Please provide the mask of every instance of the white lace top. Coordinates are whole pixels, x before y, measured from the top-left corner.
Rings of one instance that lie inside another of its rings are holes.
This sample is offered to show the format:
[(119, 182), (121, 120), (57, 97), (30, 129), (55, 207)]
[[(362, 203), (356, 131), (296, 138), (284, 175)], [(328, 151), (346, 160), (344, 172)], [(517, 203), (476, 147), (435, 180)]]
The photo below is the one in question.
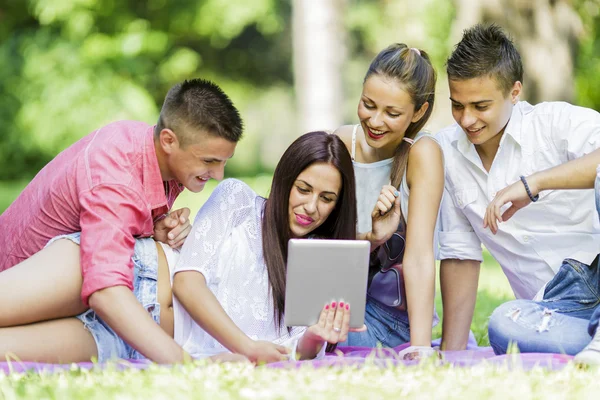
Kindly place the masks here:
[[(264, 340), (294, 348), (306, 327), (294, 327), (289, 334), (286, 327), (276, 329), (266, 265), (263, 257), (261, 224), (265, 199), (259, 196), (247, 185), (239, 180), (228, 179), (220, 183), (197, 214), (193, 227), (182, 249), (172, 275), (177, 272), (193, 270), (203, 274), (209, 287), (228, 315), (241, 330), (254, 340)], [(204, 357), (223, 352), (229, 351), (196, 324), (178, 301), (174, 298), (175, 341), (194, 357)], [(324, 354), (324, 345), (319, 357)]]

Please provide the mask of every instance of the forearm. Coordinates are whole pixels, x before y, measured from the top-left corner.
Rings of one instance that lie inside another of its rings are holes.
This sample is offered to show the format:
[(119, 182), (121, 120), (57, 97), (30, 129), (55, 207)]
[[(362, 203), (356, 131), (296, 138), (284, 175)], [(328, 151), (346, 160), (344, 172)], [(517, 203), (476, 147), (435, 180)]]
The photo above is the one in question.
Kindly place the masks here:
[(410, 325), (410, 343), (414, 346), (430, 346), (431, 342), (435, 289), (435, 266), (433, 253), (417, 257), (405, 257), (403, 267), (406, 292), (406, 299)]
[(207, 286), (204, 277), (200, 272), (192, 271), (184, 271), (175, 274), (173, 285), (173, 292), (185, 309), (197, 324), (226, 348), (235, 353), (245, 354), (252, 341), (231, 319), (227, 314), (217, 299)]
[(478, 283), (480, 268), (480, 262), (472, 260), (443, 260), (440, 269), (440, 276), (441, 290), (443, 305), (443, 317), (442, 350), (462, 350), (466, 348), (468, 340), (470, 326), (472, 321), (477, 294)]
[(600, 162), (600, 148), (586, 155), (549, 169), (537, 172), (526, 178), (528, 183), (532, 188), (536, 194), (544, 190), (571, 189), (582, 189), (593, 188), (596, 175), (596, 169)]
[(181, 347), (155, 322), (129, 289), (124, 286), (114, 286), (94, 292), (89, 299), (89, 304), (99, 317), (103, 320), (125, 341), (149, 359), (158, 363), (175, 363), (184, 361), (187, 356)]

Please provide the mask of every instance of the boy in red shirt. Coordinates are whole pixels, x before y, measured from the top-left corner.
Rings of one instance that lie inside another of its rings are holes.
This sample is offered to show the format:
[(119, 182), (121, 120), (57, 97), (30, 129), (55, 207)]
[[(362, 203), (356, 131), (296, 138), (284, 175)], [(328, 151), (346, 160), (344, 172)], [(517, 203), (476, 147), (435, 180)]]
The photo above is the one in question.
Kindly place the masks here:
[[(15, 201), (0, 217), (0, 255), (0, 326), (5, 327), (77, 315), (90, 307), (124, 339), (140, 352), (156, 362), (176, 362), (184, 360), (184, 352), (154, 321), (133, 295), (132, 273), (135, 237), (151, 237), (175, 247), (180, 247), (190, 230), (189, 209), (185, 208), (168, 213), (178, 194), (185, 188), (193, 192), (200, 192), (209, 178), (222, 179), (226, 161), (231, 158), (242, 133), (242, 121), (236, 108), (218, 86), (205, 80), (191, 80), (175, 85), (167, 94), (156, 127), (133, 121), (120, 121), (98, 129), (67, 148), (41, 170)], [(80, 246), (68, 240), (58, 240), (45, 247), (52, 238), (81, 231)], [(82, 270), (83, 281), (73, 279), (73, 269)]]

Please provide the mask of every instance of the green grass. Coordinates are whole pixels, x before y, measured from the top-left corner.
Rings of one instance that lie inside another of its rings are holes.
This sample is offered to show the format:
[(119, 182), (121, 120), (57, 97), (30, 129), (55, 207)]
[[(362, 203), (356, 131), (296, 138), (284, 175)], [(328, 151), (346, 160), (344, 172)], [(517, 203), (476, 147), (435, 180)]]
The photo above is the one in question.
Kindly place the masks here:
[[(575, 399), (596, 398), (600, 392), (600, 371), (582, 371), (570, 365), (561, 371), (549, 371), (540, 367), (530, 371), (504, 366), (481, 365), (470, 368), (459, 368), (427, 364), (416, 367), (393, 367), (383, 370), (372, 365), (359, 369), (353, 367), (314, 369), (310, 368), (290, 369), (273, 369), (240, 364), (207, 365), (200, 362), (183, 366), (169, 367), (154, 366), (145, 371), (131, 370), (119, 371), (114, 369), (91, 371), (82, 371), (75, 367), (71, 371), (53, 374), (35, 373), (0, 375), (0, 399), (72, 399), (144, 398), (177, 399), (181, 398), (202, 399), (273, 399), (285, 398), (306, 399), (373, 399), (396, 398), (409, 399), (438, 398), (461, 399)], [(477, 303), (472, 328), (480, 345), (488, 345), (487, 332), (487, 319), (497, 305), (513, 298), (509, 285), (499, 266), (486, 251), (481, 271)], [(177, 201), (175, 207), (189, 207), (193, 218), (216, 184), (209, 183), (201, 194), (183, 193)], [(0, 211), (9, 205), (24, 186), (24, 182), (12, 183), (0, 183)], [(270, 185), (270, 175), (244, 179), (261, 195), (266, 195)], [(442, 311), (438, 285), (436, 305), (441, 316)], [(440, 325), (434, 329), (434, 337), (439, 337), (441, 330)]]
[(87, 372), (75, 369), (69, 372), (50, 374), (12, 374), (8, 376), (0, 375), (0, 399), (188, 399), (366, 399), (513, 399), (517, 400), (534, 399), (595, 399), (600, 391), (600, 370), (592, 371), (580, 370), (571, 365), (560, 371), (548, 371), (540, 367), (525, 371), (517, 367), (482, 365), (469, 368), (457, 368), (446, 365), (423, 364), (417, 367), (390, 367), (383, 369), (368, 364), (361, 368), (348, 366), (317, 369), (306, 367), (295, 369), (274, 369), (243, 364), (210, 365), (200, 364), (171, 367), (154, 366), (144, 371), (132, 370), (119, 371), (112, 369)]

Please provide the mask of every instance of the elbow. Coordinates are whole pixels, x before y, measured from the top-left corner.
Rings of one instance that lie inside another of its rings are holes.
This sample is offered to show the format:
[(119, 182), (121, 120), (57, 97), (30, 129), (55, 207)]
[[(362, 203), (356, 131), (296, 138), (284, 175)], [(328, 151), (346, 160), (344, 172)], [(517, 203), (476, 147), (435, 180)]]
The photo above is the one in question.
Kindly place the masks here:
[(197, 271), (183, 271), (175, 273), (173, 278), (172, 289), (174, 295), (180, 302), (187, 294), (192, 294), (196, 295), (203, 292), (205, 289), (208, 290), (207, 284), (203, 274)]
[(103, 315), (103, 311), (111, 308), (114, 297), (113, 292), (116, 287), (110, 287), (98, 290), (91, 294), (88, 300), (89, 307), (97, 313)]
[(173, 295), (177, 298), (179, 298), (183, 291), (183, 287), (185, 283), (185, 281), (183, 278), (183, 274), (181, 273), (176, 273), (173, 278), (172, 287), (172, 291)]

